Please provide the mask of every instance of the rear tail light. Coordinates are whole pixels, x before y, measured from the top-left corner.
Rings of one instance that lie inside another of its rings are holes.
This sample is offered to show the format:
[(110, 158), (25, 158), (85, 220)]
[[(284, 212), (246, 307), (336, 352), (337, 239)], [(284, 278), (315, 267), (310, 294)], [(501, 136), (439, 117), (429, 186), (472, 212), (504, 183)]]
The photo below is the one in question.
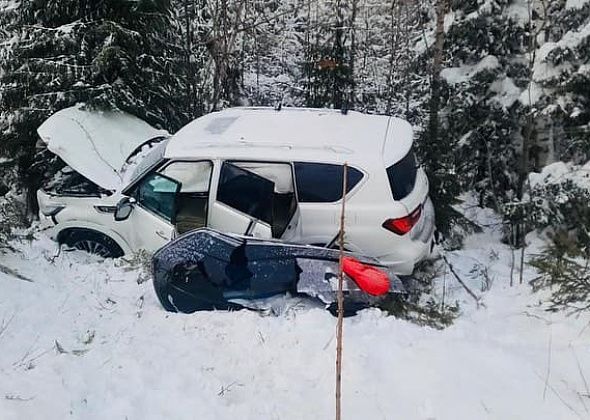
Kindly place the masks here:
[(408, 215), (404, 217), (400, 218), (393, 219), (389, 219), (384, 222), (382, 226), (386, 229), (390, 231), (399, 235), (404, 235), (408, 233), (416, 224), (419, 220), (421, 215), (422, 206), (420, 205), (413, 211)]

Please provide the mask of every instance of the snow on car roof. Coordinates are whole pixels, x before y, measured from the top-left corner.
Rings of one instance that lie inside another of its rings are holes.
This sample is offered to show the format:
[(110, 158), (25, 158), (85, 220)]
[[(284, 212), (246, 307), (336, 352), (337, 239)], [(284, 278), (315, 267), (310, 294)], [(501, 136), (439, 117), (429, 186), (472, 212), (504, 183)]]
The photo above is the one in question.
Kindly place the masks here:
[(344, 114), (337, 110), (297, 108), (283, 108), (279, 111), (272, 108), (247, 108), (239, 107), (212, 113), (199, 118), (188, 124), (172, 137), (165, 153), (166, 158), (192, 158), (197, 157), (236, 159), (259, 159), (340, 162), (346, 161), (360, 163), (368, 160), (383, 159), (385, 166), (389, 166), (404, 157), (411, 148), (413, 140), (413, 130), (407, 121), (394, 117), (364, 114), (353, 111)]

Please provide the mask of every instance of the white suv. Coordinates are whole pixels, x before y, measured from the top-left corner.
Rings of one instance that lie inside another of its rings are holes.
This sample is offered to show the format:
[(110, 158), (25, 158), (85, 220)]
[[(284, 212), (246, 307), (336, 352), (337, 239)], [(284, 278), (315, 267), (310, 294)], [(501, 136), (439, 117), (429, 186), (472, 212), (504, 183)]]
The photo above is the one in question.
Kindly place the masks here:
[(41, 139), (70, 166), (38, 193), (42, 217), (52, 222), (53, 237), (61, 243), (105, 256), (119, 256), (143, 249), (153, 252), (178, 235), (193, 229), (206, 226), (227, 232), (299, 243), (332, 246), (338, 234), (344, 163), (348, 164), (345, 242), (347, 249), (375, 257), (401, 275), (412, 274), (415, 264), (429, 255), (434, 229), (434, 211), (428, 195), (428, 182), (424, 171), (418, 166), (412, 149), (413, 133), (410, 124), (398, 118), (319, 109), (235, 108), (213, 113), (197, 119), (171, 137), (126, 114), (90, 112), (77, 107), (63, 110), (48, 119), (38, 130)]

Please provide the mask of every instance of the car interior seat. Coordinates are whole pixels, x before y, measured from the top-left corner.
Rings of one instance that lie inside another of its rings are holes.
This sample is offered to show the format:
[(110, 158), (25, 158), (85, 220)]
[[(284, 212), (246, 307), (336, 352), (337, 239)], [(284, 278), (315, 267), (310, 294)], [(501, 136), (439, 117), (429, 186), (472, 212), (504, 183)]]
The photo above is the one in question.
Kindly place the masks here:
[(207, 196), (185, 193), (182, 194), (178, 194), (176, 205), (176, 228), (178, 233), (180, 234), (199, 228), (205, 227), (207, 220), (208, 198)]

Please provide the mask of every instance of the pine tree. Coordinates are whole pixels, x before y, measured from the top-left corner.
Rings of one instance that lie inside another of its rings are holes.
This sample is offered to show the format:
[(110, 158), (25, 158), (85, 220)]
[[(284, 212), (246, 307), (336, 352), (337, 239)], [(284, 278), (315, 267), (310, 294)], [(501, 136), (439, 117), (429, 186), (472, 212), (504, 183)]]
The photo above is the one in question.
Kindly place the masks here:
[(185, 93), (181, 52), (170, 12), (169, 0), (143, 0), (131, 1), (107, 0), (99, 2), (71, 0), (25, 0), (0, 8), (1, 20), (8, 21), (2, 34), (3, 51), (0, 60), (0, 154), (16, 158), (26, 186), (32, 191), (38, 186), (39, 174), (30, 170), (35, 152), (36, 130), (43, 120), (56, 111), (83, 101), (93, 107), (125, 110), (155, 125), (173, 130), (184, 124), (190, 117), (178, 104), (182, 104), (181, 96)]
[(181, 41), (181, 48), (183, 57), (184, 77), (183, 83), (185, 90), (183, 97), (186, 102), (181, 108), (186, 108), (187, 114), (194, 118), (209, 112), (211, 92), (211, 79), (212, 75), (210, 71), (211, 58), (205, 42), (210, 22), (208, 20), (210, 16), (206, 7), (206, 0), (173, 0), (173, 16), (178, 23), (176, 29)]
[(304, 106), (305, 97), (302, 86), (303, 66), (298, 65), (304, 61), (305, 50), (301, 46), (305, 43), (306, 29), (305, 17), (311, 3), (305, 0), (290, 0), (292, 1), (273, 2), (259, 1), (249, 6), (246, 12), (248, 29), (243, 34), (242, 51), (243, 57), (242, 62), (244, 103), (260, 106), (274, 106), (280, 102), (287, 106)]
[(590, 2), (570, 3), (563, 0), (555, 0), (548, 3), (547, 10), (547, 21), (543, 33), (543, 41), (538, 50), (532, 77), (533, 99), (539, 118), (548, 121), (539, 128), (543, 131), (539, 134), (544, 140), (541, 152), (549, 156), (548, 163), (555, 160), (573, 160), (579, 163), (584, 163), (590, 159), (590, 60)]
[(306, 106), (315, 107), (326, 107), (338, 109), (350, 106), (354, 77), (352, 73), (353, 51), (351, 50), (353, 15), (352, 3), (342, 0), (338, 0), (334, 3), (321, 1), (311, 5), (306, 23), (311, 28), (306, 43), (303, 47), (306, 51), (306, 58), (303, 64), (305, 78), (303, 83), (306, 94)]
[[(429, 103), (431, 115), (437, 108), (440, 119), (440, 125), (423, 133), (418, 144), (431, 182), (431, 193), (437, 206), (437, 217), (443, 228), (451, 226), (457, 215), (451, 206), (459, 192), (474, 189), (480, 194), (480, 203), (500, 210), (503, 204), (516, 196), (519, 185), (519, 146), (523, 137), (521, 126), (526, 112), (519, 99), (528, 81), (527, 46), (528, 21), (515, 18), (509, 1), (452, 1), (444, 20), (444, 42), (442, 49), (440, 80), (433, 79), (432, 94), (439, 93), (439, 105), (435, 108)], [(428, 47), (416, 63), (433, 56), (435, 50), (435, 16), (429, 14), (429, 26), (424, 37)], [(419, 108), (424, 109), (428, 106), (425, 100)], [(416, 72), (425, 72), (416, 67)], [(439, 21), (439, 30), (443, 24)]]

